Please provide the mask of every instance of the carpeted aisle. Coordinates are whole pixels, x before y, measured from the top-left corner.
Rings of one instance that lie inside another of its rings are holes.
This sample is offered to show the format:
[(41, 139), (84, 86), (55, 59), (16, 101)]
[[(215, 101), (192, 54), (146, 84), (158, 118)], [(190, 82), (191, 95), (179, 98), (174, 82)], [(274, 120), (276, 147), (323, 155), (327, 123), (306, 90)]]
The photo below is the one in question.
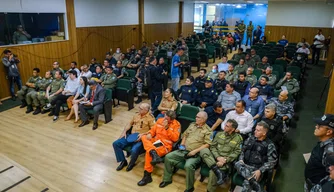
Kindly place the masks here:
[(299, 104), (299, 120), (296, 127), (291, 129), (288, 136), (288, 140), (285, 147), (287, 151), (281, 156), (280, 168), (274, 180), (274, 188), (276, 192), (292, 192), (303, 191), (305, 162), (303, 157), (303, 153), (309, 153), (316, 144), (317, 140), (313, 134), (315, 126), (313, 119), (314, 117), (318, 117), (323, 115), (327, 93), (324, 94), (324, 98), (322, 100), (320, 108), (316, 108), (322, 91), (327, 79), (323, 77), (324, 68), (322, 62), (320, 66), (310, 66), (313, 68), (307, 71), (308, 75), (307, 80), (302, 93), (303, 97)]
[(2, 103), (2, 105), (0, 105), (0, 112), (2, 112), (18, 106), (22, 103), (18, 100), (20, 99), (16, 99), (16, 101), (14, 101), (11, 99), (6, 99), (8, 100), (3, 100)]

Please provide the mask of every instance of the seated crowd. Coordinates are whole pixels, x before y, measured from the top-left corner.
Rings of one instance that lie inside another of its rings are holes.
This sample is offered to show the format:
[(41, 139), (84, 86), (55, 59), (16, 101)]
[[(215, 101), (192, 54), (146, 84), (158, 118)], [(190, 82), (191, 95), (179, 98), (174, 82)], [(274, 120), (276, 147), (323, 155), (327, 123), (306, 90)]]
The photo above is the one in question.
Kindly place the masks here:
[[(65, 103), (71, 110), (65, 120), (70, 120), (74, 114), (76, 123), (81, 119), (80, 127), (87, 125), (89, 121), (88, 110), (94, 110), (94, 116), (93, 130), (98, 129), (98, 118), (105, 99), (106, 89), (111, 89), (114, 96), (117, 86), (117, 81), (126, 77), (130, 77), (130, 72), (136, 75), (130, 79), (137, 92), (137, 101), (139, 110), (125, 127), (119, 138), (113, 143), (116, 159), (120, 163), (116, 170), (120, 172), (125, 166), (127, 172), (132, 170), (140, 154), (145, 153), (144, 176), (137, 184), (142, 187), (153, 181), (151, 175), (155, 165), (164, 162), (164, 172), (162, 181), (158, 187), (162, 188), (172, 183), (172, 175), (178, 169), (184, 169), (186, 173), (186, 191), (194, 191), (195, 172), (199, 165), (204, 164), (210, 169), (207, 191), (215, 191), (218, 186), (226, 182), (230, 172), (234, 167), (243, 181), (242, 185), (245, 191), (253, 190), (262, 191), (264, 186), (261, 181), (268, 178), (268, 172), (277, 167), (279, 156), (286, 136), (289, 130), (290, 123), (294, 116), (294, 104), (298, 100), (299, 84), (299, 77), (294, 78), (294, 73), (285, 69), (285, 76), (279, 77), (274, 74), (273, 63), (269, 63), (268, 57), (256, 55), (256, 49), (251, 49), (249, 54), (245, 54), (241, 48), (232, 58), (236, 63), (229, 62), (226, 55), (222, 57), (222, 62), (212, 66), (212, 70), (208, 72), (204, 69), (200, 69), (198, 77), (188, 76), (184, 85), (179, 86), (180, 76), (179, 68), (183, 66), (188, 56), (188, 50), (186, 42), (194, 42), (197, 36), (191, 34), (185, 39), (180, 35), (176, 41), (172, 38), (168, 42), (164, 40), (160, 46), (158, 40), (149, 47), (145, 41), (138, 51), (133, 44), (124, 54), (119, 47), (114, 54), (108, 52), (101, 66), (94, 57), (89, 65), (83, 65), (79, 70), (75, 61), (70, 64), (70, 68), (66, 72), (60, 68), (58, 62), (53, 62), (53, 69), (46, 72), (44, 77), (40, 77), (38, 68), (33, 68), (33, 74), (17, 94), (22, 102), (21, 108), (27, 107), (26, 113), (36, 114), (49, 112), (48, 116), (53, 116), (53, 121), (58, 121), (60, 110)], [(178, 112), (184, 105), (191, 105), (199, 109), (194, 120), (181, 129), (181, 124), (178, 119)], [(163, 57), (157, 57), (161, 50), (174, 51), (174, 55), (170, 67)], [(206, 49), (206, 43), (219, 40), (225, 42), (225, 37), (220, 38), (214, 37), (202, 40), (196, 45), (196, 49)], [(152, 104), (143, 103), (144, 92), (147, 92)], [(131, 157), (129, 163), (124, 155), (123, 150), (127, 151)], [(167, 87), (169, 73), (171, 73), (171, 88)], [(231, 41), (227, 36), (227, 44)], [(260, 74), (253, 74), (256, 70)]]

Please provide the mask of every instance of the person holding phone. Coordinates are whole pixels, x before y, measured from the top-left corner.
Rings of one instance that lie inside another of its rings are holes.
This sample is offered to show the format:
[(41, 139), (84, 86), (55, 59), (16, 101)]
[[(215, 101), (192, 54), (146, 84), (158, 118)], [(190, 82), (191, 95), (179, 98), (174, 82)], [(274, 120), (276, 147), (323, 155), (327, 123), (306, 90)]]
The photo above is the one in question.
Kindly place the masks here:
[(31, 35), (27, 33), (24, 29), (22, 25), (18, 25), (17, 28), (18, 29), (14, 32), (13, 37), (13, 43), (15, 44), (19, 44), (23, 42), (24, 41), (29, 41), (29, 40), (31, 37)]
[(147, 184), (152, 182), (151, 174), (153, 171), (153, 166), (164, 161), (161, 157), (165, 156), (167, 153), (171, 152), (173, 147), (173, 143), (179, 140), (181, 129), (181, 125), (176, 119), (176, 115), (175, 111), (169, 110), (165, 113), (164, 118), (158, 119), (154, 126), (140, 138), (146, 151), (144, 169), (145, 169), (143, 178), (138, 182), (138, 186), (143, 186)]

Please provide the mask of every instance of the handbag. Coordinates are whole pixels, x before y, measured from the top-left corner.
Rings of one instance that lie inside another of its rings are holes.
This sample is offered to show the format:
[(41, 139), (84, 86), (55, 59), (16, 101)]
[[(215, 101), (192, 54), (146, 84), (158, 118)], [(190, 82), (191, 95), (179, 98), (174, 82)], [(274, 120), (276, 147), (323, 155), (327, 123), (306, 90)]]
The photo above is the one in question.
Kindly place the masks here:
[(74, 96), (70, 96), (67, 100), (67, 105), (70, 110), (72, 107), (72, 102), (74, 98)]

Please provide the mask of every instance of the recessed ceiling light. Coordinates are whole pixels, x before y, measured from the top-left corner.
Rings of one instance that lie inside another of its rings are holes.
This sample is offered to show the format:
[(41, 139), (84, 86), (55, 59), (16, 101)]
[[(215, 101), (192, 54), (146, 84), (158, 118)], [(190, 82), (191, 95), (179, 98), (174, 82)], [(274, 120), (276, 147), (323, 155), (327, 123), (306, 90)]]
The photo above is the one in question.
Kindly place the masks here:
[(252, 1), (246, 1), (249, 3), (255, 3)]

